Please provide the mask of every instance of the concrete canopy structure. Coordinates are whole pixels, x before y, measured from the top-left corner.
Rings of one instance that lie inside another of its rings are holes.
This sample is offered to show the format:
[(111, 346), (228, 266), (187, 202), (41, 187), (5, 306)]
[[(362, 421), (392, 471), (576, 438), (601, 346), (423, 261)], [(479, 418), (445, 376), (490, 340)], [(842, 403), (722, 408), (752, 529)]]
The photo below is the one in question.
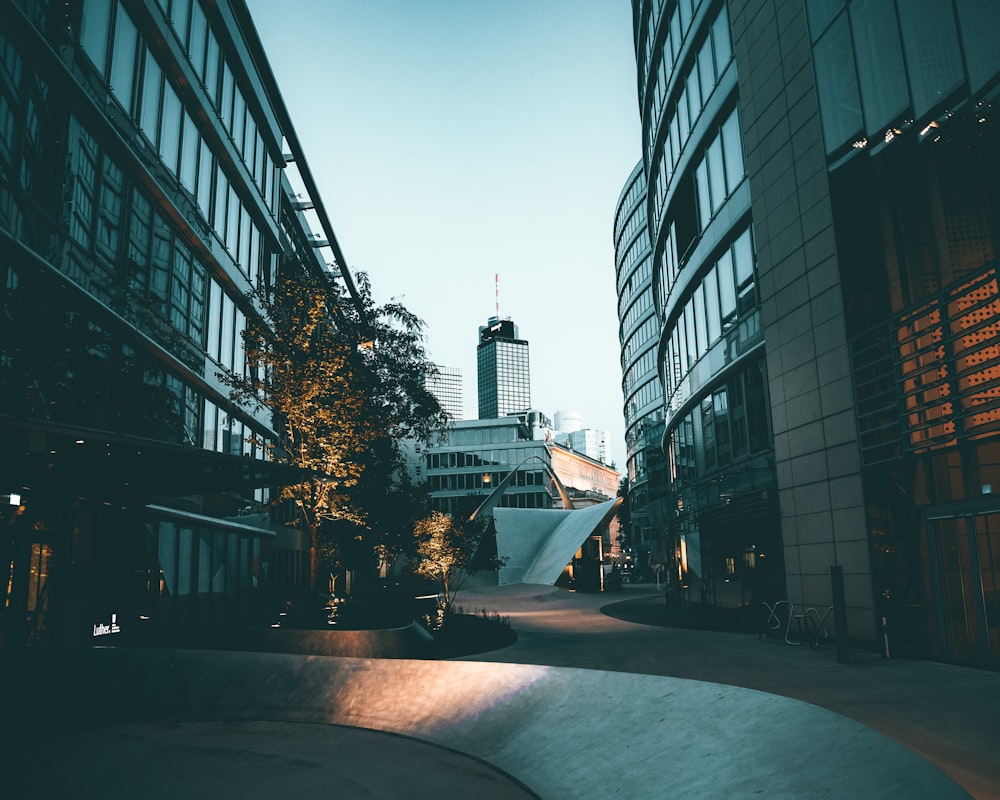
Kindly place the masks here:
[(534, 510), (507, 508), (499, 508), (494, 511), (498, 556), (507, 561), (499, 571), (498, 582), (500, 586), (521, 583), (554, 585), (581, 546), (592, 536), (602, 531), (609, 523), (621, 502), (621, 497), (585, 508), (572, 511), (554, 509), (548, 510)]

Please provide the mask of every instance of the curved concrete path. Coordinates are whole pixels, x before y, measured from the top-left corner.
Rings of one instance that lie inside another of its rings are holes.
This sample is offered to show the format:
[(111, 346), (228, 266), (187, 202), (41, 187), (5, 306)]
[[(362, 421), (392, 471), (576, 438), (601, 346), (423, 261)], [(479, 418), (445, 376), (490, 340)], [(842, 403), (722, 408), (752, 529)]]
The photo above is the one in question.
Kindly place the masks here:
[[(861, 723), (900, 742), (942, 770), (978, 800), (1000, 800), (1000, 673), (915, 659), (883, 660), (877, 652), (853, 649), (850, 665), (837, 664), (833, 647), (790, 647), (780, 639), (759, 640), (756, 634), (714, 632), (638, 624), (662, 619), (663, 597), (653, 584), (626, 586), (621, 593), (592, 594), (574, 593), (543, 586), (498, 587), (463, 592), (458, 600), (468, 608), (483, 608), (508, 616), (519, 638), (512, 646), (473, 658), (506, 662), (543, 664), (697, 679), (758, 690), (818, 705)], [(697, 729), (699, 717), (694, 710), (688, 727)], [(800, 763), (793, 752), (787, 756), (793, 768)], [(829, 757), (848, 767), (833, 750)]]
[[(353, 726), (409, 736), (493, 765), (544, 798), (597, 798), (659, 795), (692, 797), (845, 798), (869, 797), (946, 798), (968, 797), (953, 781), (911, 750), (859, 723), (815, 706), (762, 692), (686, 679), (539, 665), (468, 661), (407, 661), (188, 650), (94, 649), (75, 651), (36, 650), (2, 654), (0, 673), (7, 686), (20, 686), (22, 707), (7, 710), (37, 717), (41, 705), (64, 720), (108, 720), (224, 720), (209, 738), (192, 736), (186, 754), (179, 753), (177, 771), (195, 769), (205, 750), (224, 748), (232, 737), (244, 734), (241, 721), (270, 721)], [(288, 793), (313, 785), (316, 770), (287, 761), (271, 761)], [(379, 768), (396, 779), (397, 797), (429, 797), (406, 767), (387, 759)], [(252, 796), (262, 796), (256, 768), (228, 776), (227, 795), (246, 788)], [(103, 781), (131, 765), (111, 750), (97, 767)], [(218, 796), (217, 792), (203, 791), (188, 796)]]

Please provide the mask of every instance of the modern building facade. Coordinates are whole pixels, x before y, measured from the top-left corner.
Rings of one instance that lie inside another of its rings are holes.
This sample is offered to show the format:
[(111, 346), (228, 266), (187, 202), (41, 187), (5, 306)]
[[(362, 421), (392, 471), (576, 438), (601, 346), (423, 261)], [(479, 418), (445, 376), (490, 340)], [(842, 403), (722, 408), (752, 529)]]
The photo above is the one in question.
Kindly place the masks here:
[[(417, 482), (427, 481), (432, 508), (465, 519), (482, 506), (490, 496), (494, 497), (480, 513), (492, 516), (492, 503), (503, 509), (570, 510), (612, 503), (617, 495), (619, 473), (607, 464), (553, 441), (550, 421), (535, 409), (501, 418), (459, 421), (448, 428), (442, 439), (421, 444), (416, 451), (424, 459), (412, 475)], [(565, 555), (566, 579), (581, 589), (601, 590), (603, 565), (617, 554), (617, 523), (595, 519), (596, 529), (588, 529), (579, 541), (574, 540)], [(533, 538), (529, 530), (547, 526), (532, 515), (530, 524), (525, 516), (501, 537), (498, 528), (492, 529), (502, 556), (517, 553), (516, 563), (522, 566), (503, 579), (520, 580), (524, 575), (522, 559), (535, 556), (545, 540)], [(595, 541), (580, 546), (588, 536)]]
[(526, 508), (562, 507), (561, 499), (546, 470), (551, 470), (567, 490), (571, 499), (586, 504), (587, 499), (613, 500), (618, 491), (618, 472), (602, 462), (553, 441), (550, 429), (537, 424), (539, 417), (544, 424), (547, 419), (536, 410), (497, 419), (459, 421), (445, 431), (442, 440), (424, 444), (421, 448), (424, 458), (421, 475), (427, 480), (433, 507), (454, 515), (472, 511), (478, 502), (492, 492), (513, 470), (516, 474), (500, 502), (503, 507)]
[(576, 411), (557, 411), (554, 416), (555, 426), (554, 441), (584, 454), (591, 458), (608, 464), (607, 432), (602, 430), (583, 427), (583, 418), (581, 413)]
[[(741, 140), (737, 77), (727, 4), (682, 2), (634, 4), (646, 191), (645, 206), (649, 240), (649, 285), (638, 281), (639, 299), (624, 309), (623, 331), (631, 331), (629, 311), (649, 302), (656, 315), (657, 344), (645, 359), (654, 362), (659, 379), (665, 428), (661, 445), (667, 460), (669, 496), (664, 504), (661, 481), (638, 491), (646, 500), (644, 519), (656, 538), (654, 559), (680, 574), (687, 600), (724, 607), (739, 606), (785, 590), (773, 445), (766, 406), (764, 347), (755, 265), (750, 196)], [(627, 410), (633, 463), (646, 453), (647, 432), (655, 429), (656, 416), (642, 395)], [(647, 346), (644, 335), (636, 340), (636, 347)], [(633, 372), (646, 374), (642, 360)]]
[(1000, 657), (999, 524), (992, 492), (998, 480), (997, 320), (998, 152), (993, 106), (1000, 81), (1000, 6), (977, 2), (878, 2), (777, 3), (766, 0), (635, 2), (633, 6), (655, 306), (660, 326), (657, 364), (664, 392), (666, 450), (676, 521), (671, 536), (683, 543), (690, 566), (693, 533), (700, 544), (702, 577), (727, 573), (756, 595), (780, 590), (797, 605), (824, 606), (832, 602), (831, 566), (843, 571), (850, 636), (873, 641), (885, 616), (894, 648), (993, 666)]
[(336, 271), (346, 294), (355, 291), (246, 7), (241, 0), (184, 1), (76, 0), (67, 3), (0, 1), (0, 436), (0, 490), (4, 498), (0, 559), (0, 642), (11, 645), (86, 642), (101, 634), (123, 642), (156, 625), (244, 624), (259, 617), (271, 593), (303, 578), (306, 554), (293, 530), (271, 524), (266, 509), (271, 489), (288, 477), (267, 453), (276, 438), (270, 415), (234, 404), (219, 374), (246, 371), (240, 333), (256, 308), (248, 294), (285, 270)]
[(478, 401), (478, 415), (480, 419), (495, 419), (530, 408), (530, 371), (528, 341), (519, 338), (517, 325), (510, 320), (491, 317), (486, 325), (479, 328), (479, 341), (477, 349)]
[(461, 369), (437, 365), (434, 372), (426, 378), (426, 387), (437, 399), (451, 420), (457, 421), (465, 419), (464, 410), (463, 376)]
[(657, 371), (657, 350), (660, 328), (653, 295), (650, 237), (647, 216), (645, 171), (641, 160), (630, 175), (616, 205), (614, 235), (623, 396), (624, 402), (628, 518), (630, 522), (628, 547), (631, 561), (640, 565), (643, 572), (652, 562), (677, 571), (679, 562), (675, 552), (675, 538), (667, 535), (673, 515), (670, 500), (665, 458), (663, 454), (664, 410), (663, 393)]

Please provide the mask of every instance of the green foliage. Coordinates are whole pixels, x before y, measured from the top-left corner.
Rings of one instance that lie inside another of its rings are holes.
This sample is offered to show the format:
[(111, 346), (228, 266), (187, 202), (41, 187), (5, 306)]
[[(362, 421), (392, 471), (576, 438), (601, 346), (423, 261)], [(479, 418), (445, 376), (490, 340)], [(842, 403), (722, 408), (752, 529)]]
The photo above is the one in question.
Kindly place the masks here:
[(310, 535), (310, 583), (316, 588), (319, 565), (368, 567), (377, 562), (376, 553), (400, 546), (392, 542), (424, 509), (403, 502), (409, 516), (400, 520), (387, 513), (387, 496), (413, 494), (402, 477), (399, 438), (408, 435), (424, 436), (446, 423), (446, 415), (435, 397), (425, 389), (424, 375), (431, 369), (423, 345), (422, 322), (396, 301), (379, 307), (373, 302), (369, 280), (362, 272), (357, 276), (358, 298), (343, 296), (333, 275), (311, 274), (287, 264), (269, 291), (257, 290), (250, 294), (261, 316), (248, 319), (244, 339), (247, 369), (244, 376), (221, 374), (236, 402), (270, 410), (279, 439), (276, 446), (265, 441), (273, 459), (300, 468), (302, 480), (280, 488), (275, 500), (294, 502)]
[(620, 547), (626, 547), (630, 541), (631, 533), (631, 509), (629, 499), (630, 484), (628, 476), (622, 476), (619, 483), (618, 496), (623, 498), (623, 502), (618, 507), (616, 513), (619, 523), (619, 531), (618, 542)]
[[(416, 573), (435, 582), (440, 588), (442, 605), (446, 611), (450, 608), (458, 591), (468, 577), (481, 567), (474, 561), (484, 529), (481, 525), (474, 523), (463, 523), (449, 515), (433, 510), (428, 516), (418, 521), (413, 529), (417, 543), (417, 561), (414, 568)], [(502, 564), (493, 558), (489, 568), (496, 569)]]

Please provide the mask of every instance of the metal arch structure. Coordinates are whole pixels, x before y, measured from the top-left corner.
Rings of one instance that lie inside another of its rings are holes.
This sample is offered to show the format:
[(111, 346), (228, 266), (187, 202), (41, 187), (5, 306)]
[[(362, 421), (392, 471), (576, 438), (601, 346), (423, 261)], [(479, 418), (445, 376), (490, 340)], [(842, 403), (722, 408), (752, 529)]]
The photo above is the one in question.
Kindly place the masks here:
[(573, 506), (565, 487), (549, 465), (539, 455), (531, 455), (526, 458), (510, 471), (507, 475), (476, 509), (469, 516), (468, 521), (472, 522), (482, 513), (488, 513), (498, 504), (514, 475), (523, 465), (532, 460), (540, 461), (542, 466), (557, 488), (565, 510), (572, 510)]

